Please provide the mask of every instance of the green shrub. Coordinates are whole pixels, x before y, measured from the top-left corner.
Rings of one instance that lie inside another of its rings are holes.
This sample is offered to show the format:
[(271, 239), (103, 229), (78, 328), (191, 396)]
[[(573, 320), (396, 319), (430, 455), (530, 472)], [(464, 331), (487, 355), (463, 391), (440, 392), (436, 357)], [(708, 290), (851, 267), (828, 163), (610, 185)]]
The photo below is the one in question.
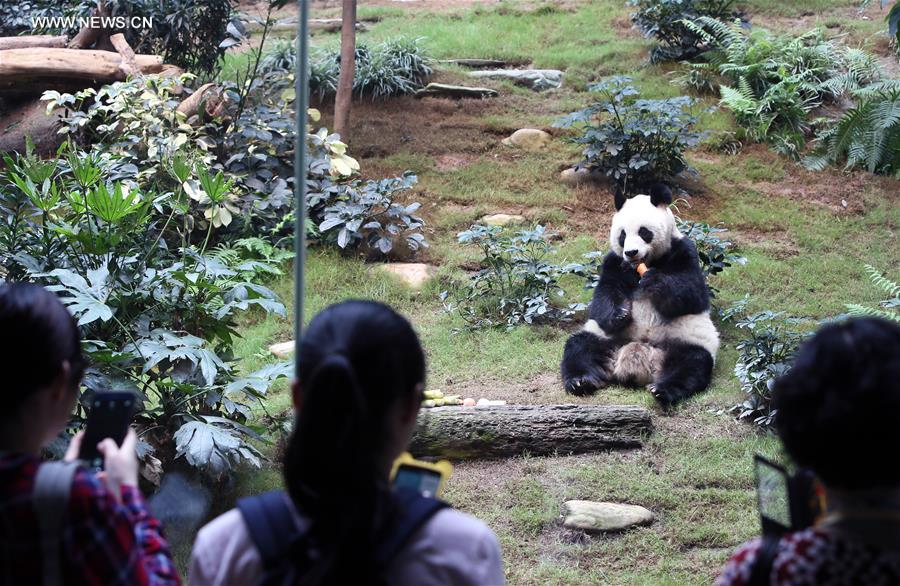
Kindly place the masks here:
[[(113, 157), (80, 151), (69, 145), (58, 159), (41, 160), (31, 153), (4, 156), (6, 171), (0, 178), (0, 274), (6, 281), (34, 281), (57, 293), (77, 319), (90, 366), (83, 381), (88, 393), (111, 389), (135, 391), (142, 408), (135, 418), (141, 440), (148, 446), (146, 456), (168, 463), (179, 457), (213, 477), (225, 477), (235, 465), (246, 462), (259, 467), (261, 456), (249, 441), (262, 439), (246, 425), (252, 405), (260, 399), (274, 380), (290, 375), (291, 364), (270, 365), (256, 372), (238, 375), (234, 352), (237, 315), (252, 308), (285, 316), (285, 310), (273, 292), (260, 284), (260, 275), (279, 270), (259, 259), (211, 254), (209, 236), (221, 228), (232, 185), (220, 172), (211, 173), (200, 163), (178, 160), (169, 170), (182, 186), (166, 192), (147, 189), (129, 180), (112, 179), (117, 166)], [(188, 177), (196, 177), (197, 187), (187, 188)], [(75, 423), (83, 421), (83, 409), (78, 408)], [(194, 221), (193, 208), (206, 220)]]
[(689, 111), (695, 100), (686, 96), (657, 100), (638, 99), (639, 92), (631, 83), (631, 78), (618, 76), (605, 79), (588, 87), (590, 91), (600, 94), (601, 99), (587, 108), (564, 117), (554, 124), (559, 127), (571, 127), (577, 124), (583, 125), (583, 134), (572, 141), (583, 146), (584, 159), (576, 166), (599, 172), (612, 179), (628, 195), (659, 181), (670, 181), (688, 168), (684, 155), (685, 149), (698, 145), (703, 135), (694, 129), (698, 119)]
[(736, 253), (734, 244), (730, 241), (722, 239), (720, 235), (728, 231), (726, 227), (714, 226), (701, 222), (688, 222), (676, 216), (676, 223), (679, 231), (686, 237), (693, 241), (697, 249), (702, 270), (713, 298), (718, 291), (710, 282), (710, 277), (717, 275), (736, 263), (742, 265), (746, 264), (746, 258)]
[(631, 14), (632, 21), (646, 36), (655, 38), (659, 43), (652, 48), (650, 55), (651, 62), (692, 59), (709, 48), (707, 39), (684, 24), (685, 20), (691, 21), (703, 16), (723, 20), (735, 18), (737, 14), (732, 9), (735, 0), (629, 0), (629, 5), (635, 8), (635, 12)]
[(739, 354), (734, 371), (746, 396), (745, 400), (731, 407), (728, 412), (764, 428), (771, 428), (776, 413), (771, 404), (771, 393), (774, 379), (788, 371), (793, 363), (800, 345), (810, 335), (800, 328), (801, 320), (784, 316), (783, 312), (766, 311), (739, 318), (734, 325), (746, 331), (749, 336), (735, 344)]
[[(357, 45), (353, 91), (359, 97), (383, 98), (395, 95), (410, 94), (421, 88), (433, 72), (430, 59), (424, 54), (418, 39), (397, 38), (371, 46), (361, 43)], [(310, 59), (310, 94), (317, 95), (320, 100), (335, 93), (340, 72), (340, 52), (336, 50), (317, 49)], [(284, 42), (267, 53), (261, 62), (262, 75), (272, 76), (294, 71), (296, 56), (290, 44)]]
[(591, 255), (588, 259), (591, 268), (575, 264), (561, 266), (551, 263), (549, 259), (554, 250), (549, 241), (550, 234), (540, 224), (529, 230), (522, 230), (512, 235), (504, 232), (503, 227), (474, 225), (468, 230), (458, 234), (458, 240), (461, 244), (478, 247), (482, 252), (481, 268), (464, 283), (456, 284), (441, 293), (441, 299), (447, 311), (459, 314), (465, 322), (467, 330), (502, 326), (512, 328), (518, 325), (551, 322), (569, 319), (576, 311), (584, 309), (585, 305), (573, 303), (558, 306), (554, 301), (566, 295), (558, 282), (564, 275), (571, 274), (586, 276), (596, 274), (597, 254)]
[(897, 322), (900, 322), (900, 284), (888, 279), (874, 267), (870, 265), (865, 265), (865, 268), (875, 286), (889, 297), (879, 303), (879, 307), (875, 308), (865, 306), (858, 304), (846, 304), (849, 315), (862, 317), (860, 316), (876, 317)]
[(681, 77), (680, 81), (697, 89), (719, 86), (722, 105), (732, 111), (747, 137), (755, 141), (768, 141), (780, 152), (797, 157), (805, 142), (805, 134), (809, 131), (808, 115), (826, 100), (836, 97), (837, 93), (827, 85), (828, 81), (844, 73), (847, 62), (847, 53), (832, 42), (825, 40), (821, 30), (815, 29), (797, 37), (790, 35), (775, 35), (763, 29), (747, 31), (738, 23), (727, 24), (711, 18), (703, 17), (684, 24), (707, 41), (712, 49), (704, 54), (705, 63), (690, 65), (691, 75)]
[[(180, 100), (174, 93), (177, 86), (191, 80), (149, 76), (68, 95), (48, 90), (43, 97), (49, 109), (63, 112), (63, 130), (84, 145), (92, 145), (95, 156), (108, 158), (115, 167), (114, 178), (132, 180), (144, 188), (163, 192), (179, 188), (184, 181), (194, 187), (196, 177), (178, 180), (168, 171), (176, 160), (198, 160), (208, 168), (222, 169), (223, 177), (231, 182), (230, 200), (219, 209), (224, 228), (238, 237), (269, 233), (275, 242), (290, 235), (293, 228), (293, 184), (294, 132), (293, 109), (279, 97), (271, 99), (266, 91), (253, 92), (236, 121), (214, 118), (188, 120), (175, 110)], [(386, 182), (353, 180), (360, 164), (348, 154), (339, 136), (321, 128), (315, 132), (308, 127), (307, 201), (310, 221), (320, 229), (315, 234), (315, 241), (337, 243), (343, 250), (362, 245), (368, 257), (393, 256), (397, 237), (413, 252), (428, 245), (421, 233), (422, 219), (403, 211), (416, 204), (401, 205), (393, 201), (397, 194), (409, 188), (416, 179), (410, 175)], [(313, 121), (318, 120), (319, 112), (309, 111)]]

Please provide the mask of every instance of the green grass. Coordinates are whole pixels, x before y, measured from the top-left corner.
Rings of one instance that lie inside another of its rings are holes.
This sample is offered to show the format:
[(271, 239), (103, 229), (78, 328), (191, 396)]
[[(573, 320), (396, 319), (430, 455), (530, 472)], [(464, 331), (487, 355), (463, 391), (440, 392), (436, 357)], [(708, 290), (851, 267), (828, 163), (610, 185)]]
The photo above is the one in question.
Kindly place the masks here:
[[(494, 57), (566, 69), (566, 84), (560, 91), (538, 94), (501, 84), (502, 96), (485, 106), (442, 111), (444, 126), (415, 126), (418, 113), (386, 105), (364, 113), (425, 141), (384, 145), (374, 133), (368, 140), (379, 147), (380, 156), (360, 157), (364, 174), (372, 178), (412, 170), (420, 176), (414, 198), (423, 202), (430, 244), (426, 260), (439, 265), (438, 280), (414, 294), (362, 262), (329, 250), (312, 249), (308, 257), (306, 319), (330, 303), (349, 298), (374, 298), (390, 304), (411, 318), (427, 350), (429, 387), (525, 402), (641, 405), (653, 410), (656, 429), (642, 449), (569, 457), (521, 457), (499, 462), (458, 462), (446, 497), (457, 507), (480, 517), (499, 535), (510, 584), (709, 584), (734, 546), (758, 533), (751, 467), (753, 453), (779, 456), (778, 441), (720, 413), (742, 398), (733, 372), (741, 331), (720, 323), (723, 340), (710, 389), (663, 414), (647, 392), (614, 387), (587, 399), (564, 395), (557, 374), (567, 329), (546, 326), (456, 334), (461, 319), (443, 312), (438, 296), (446, 279), (465, 277), (463, 267), (478, 255), (456, 243), (456, 234), (487, 213), (512, 210), (561, 232), (555, 262), (578, 260), (585, 251), (608, 248), (609, 193), (601, 189), (564, 187), (557, 179), (558, 169), (579, 159), (578, 150), (559, 134), (544, 152), (524, 153), (498, 145), (505, 132), (520, 127), (547, 127), (557, 117), (589, 103), (582, 84), (611, 73), (631, 74), (647, 98), (679, 95), (668, 74), (678, 67), (646, 65), (647, 41), (628, 28), (625, 1), (565, 2), (566, 9), (533, 2), (445, 12), (360, 7), (360, 14), (380, 18), (360, 40), (376, 40), (401, 35), (420, 38), (435, 58)], [(733, 157), (697, 149), (688, 156), (699, 172), (699, 190), (682, 216), (729, 226), (749, 263), (716, 277), (721, 307), (750, 293), (752, 310), (772, 309), (817, 319), (840, 314), (847, 302), (873, 303), (880, 298), (861, 267), (867, 262), (894, 276), (900, 265), (896, 234), (900, 221), (896, 182), (831, 171), (814, 175), (761, 147), (748, 147)], [(562, 502), (570, 499), (612, 500), (644, 505), (657, 515), (653, 525), (614, 535), (584, 537), (561, 528)], [(274, 360), (264, 348), (292, 337), (291, 319), (256, 316), (246, 320), (237, 350), (247, 371)], [(743, 2), (750, 15), (788, 27), (804, 12), (850, 14), (856, 0), (814, 0), (786, 3), (769, 0)], [(281, 485), (280, 475), (273, 466), (238, 476), (234, 495), (257, 492)], [(734, 131), (732, 116), (721, 110), (700, 115), (702, 130)], [(291, 407), (286, 384), (272, 389), (266, 409), (281, 414)], [(463, 165), (441, 171), (440, 155), (467, 155)], [(272, 284), (290, 308), (291, 282), (288, 276)], [(868, 21), (843, 18), (846, 30), (869, 31)], [(572, 298), (588, 299), (575, 279), (564, 282)], [(350, 154), (362, 152), (371, 143), (353, 142)], [(440, 74), (462, 81), (462, 69)], [(315, 37), (315, 43), (335, 42), (335, 35)], [(842, 197), (850, 199), (850, 209), (835, 207)], [(796, 28), (807, 30), (809, 17)], [(716, 102), (704, 97), (703, 107)]]
[(514, 2), (506, 2), (496, 7), (476, 9), (454, 14), (432, 14), (418, 12), (395, 18), (385, 17), (360, 38), (388, 38), (403, 35), (423, 38), (425, 45), (433, 56), (440, 59), (471, 57), (503, 59), (532, 64), (539, 68), (560, 68), (586, 75), (602, 75), (635, 69), (642, 60), (641, 51), (648, 43), (637, 34), (620, 31), (612, 24), (615, 18), (627, 17), (628, 9), (624, 2), (616, 0), (598, 0), (579, 4), (575, 10), (554, 10), (521, 8)]

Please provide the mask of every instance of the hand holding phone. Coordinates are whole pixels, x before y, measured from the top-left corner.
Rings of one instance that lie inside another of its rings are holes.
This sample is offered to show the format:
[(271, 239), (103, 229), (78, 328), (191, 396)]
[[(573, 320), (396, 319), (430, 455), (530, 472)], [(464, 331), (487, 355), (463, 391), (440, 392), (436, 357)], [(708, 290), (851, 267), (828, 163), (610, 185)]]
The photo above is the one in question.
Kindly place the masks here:
[[(89, 404), (90, 408), (78, 455), (79, 459), (85, 461), (87, 466), (95, 470), (103, 470), (105, 457), (118, 452), (125, 439), (129, 429), (129, 425), (134, 412), (135, 402), (134, 394), (127, 392), (98, 392), (90, 400)], [(107, 443), (101, 452), (100, 444), (108, 439), (115, 443), (111, 446)]]

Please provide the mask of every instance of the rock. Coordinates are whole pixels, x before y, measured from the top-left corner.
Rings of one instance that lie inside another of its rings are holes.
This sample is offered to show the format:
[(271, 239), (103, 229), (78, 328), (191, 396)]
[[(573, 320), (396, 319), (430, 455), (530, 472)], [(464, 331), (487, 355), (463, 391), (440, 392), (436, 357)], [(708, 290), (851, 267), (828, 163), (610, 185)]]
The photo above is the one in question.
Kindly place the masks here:
[(414, 96), (418, 98), (427, 97), (444, 97), (457, 99), (466, 98), (481, 98), (494, 97), (498, 96), (498, 91), (489, 88), (477, 87), (460, 86), (436, 83), (429, 83), (427, 86), (417, 91)]
[(399, 280), (412, 289), (418, 291), (433, 277), (435, 271), (435, 267), (422, 263), (389, 263), (377, 265), (377, 270), (390, 275)]
[(560, 179), (563, 183), (571, 185), (578, 185), (592, 181), (594, 178), (590, 171), (585, 168), (575, 169), (577, 168), (569, 168), (560, 172)]
[(526, 223), (526, 218), (520, 215), (512, 215), (499, 213), (497, 214), (487, 215), (481, 218), (482, 223), (489, 226), (495, 226), (520, 225)]
[(623, 530), (633, 526), (651, 524), (654, 519), (654, 514), (649, 510), (641, 506), (615, 503), (578, 500), (564, 502), (565, 519), (563, 524), (565, 528), (580, 530), (591, 533)]
[(538, 129), (524, 128), (516, 131), (509, 137), (503, 139), (502, 144), (509, 146), (516, 146), (526, 150), (535, 151), (542, 150), (549, 141), (551, 137), (549, 133)]
[(290, 357), (294, 353), (295, 347), (295, 342), (292, 340), (287, 342), (277, 343), (269, 346), (269, 351), (275, 356), (282, 359)]
[(561, 87), (563, 72), (559, 70), (529, 69), (522, 70), (514, 69), (495, 69), (493, 70), (487, 70), (470, 72), (469, 76), (479, 78), (498, 78), (511, 80), (517, 85), (523, 85), (537, 91), (542, 91)]

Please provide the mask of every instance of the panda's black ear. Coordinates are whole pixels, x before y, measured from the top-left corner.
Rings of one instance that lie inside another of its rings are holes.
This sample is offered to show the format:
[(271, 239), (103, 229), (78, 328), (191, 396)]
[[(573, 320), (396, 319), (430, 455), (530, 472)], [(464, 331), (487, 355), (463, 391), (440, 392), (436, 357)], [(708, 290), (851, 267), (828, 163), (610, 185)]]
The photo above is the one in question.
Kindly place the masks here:
[(664, 205), (668, 205), (672, 203), (672, 193), (669, 187), (662, 183), (657, 183), (651, 187), (650, 192), (651, 203), (655, 206)]
[(622, 190), (621, 186), (617, 186), (615, 191), (614, 200), (616, 212), (620, 210), (626, 201), (626, 197), (623, 190)]

